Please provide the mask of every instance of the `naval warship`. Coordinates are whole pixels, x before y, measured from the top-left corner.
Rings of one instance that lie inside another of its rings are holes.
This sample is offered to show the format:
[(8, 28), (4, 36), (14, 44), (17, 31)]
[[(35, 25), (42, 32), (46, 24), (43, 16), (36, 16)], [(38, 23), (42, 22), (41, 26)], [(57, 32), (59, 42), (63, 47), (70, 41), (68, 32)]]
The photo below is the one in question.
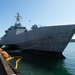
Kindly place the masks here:
[(20, 17), (19, 13), (17, 13), (15, 25), (10, 27), (11, 28), (7, 28), (9, 29), (5, 31), (5, 35), (4, 36), (0, 38), (0, 47), (4, 45), (7, 47), (11, 47), (12, 48), (16, 47), (21, 50), (22, 48), (22, 50), (35, 51), (44, 52), (49, 54), (50, 52), (51, 54), (52, 55), (56, 55), (54, 54), (61, 55), (64, 50), (72, 37), (74, 35), (75, 29), (75, 24), (69, 25), (50, 26), (46, 26), (38, 27), (36, 24), (32, 26), (30, 30), (27, 30), (26, 27), (22, 26), (20, 21), (21, 19), (21, 15)]

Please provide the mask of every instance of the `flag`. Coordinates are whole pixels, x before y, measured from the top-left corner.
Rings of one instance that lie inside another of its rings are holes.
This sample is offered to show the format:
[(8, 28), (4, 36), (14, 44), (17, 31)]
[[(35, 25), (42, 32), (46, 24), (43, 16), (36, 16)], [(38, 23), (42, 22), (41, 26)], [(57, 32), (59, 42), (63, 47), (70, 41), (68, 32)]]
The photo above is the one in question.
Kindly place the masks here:
[(31, 20), (28, 21), (31, 22)]

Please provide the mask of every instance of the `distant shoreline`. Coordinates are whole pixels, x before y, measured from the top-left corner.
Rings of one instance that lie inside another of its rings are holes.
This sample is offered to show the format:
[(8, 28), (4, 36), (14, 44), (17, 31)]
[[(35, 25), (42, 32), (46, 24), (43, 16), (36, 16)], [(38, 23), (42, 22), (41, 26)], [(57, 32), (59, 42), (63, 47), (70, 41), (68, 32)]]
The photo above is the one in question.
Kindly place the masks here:
[(75, 42), (75, 39), (71, 39), (70, 42)]

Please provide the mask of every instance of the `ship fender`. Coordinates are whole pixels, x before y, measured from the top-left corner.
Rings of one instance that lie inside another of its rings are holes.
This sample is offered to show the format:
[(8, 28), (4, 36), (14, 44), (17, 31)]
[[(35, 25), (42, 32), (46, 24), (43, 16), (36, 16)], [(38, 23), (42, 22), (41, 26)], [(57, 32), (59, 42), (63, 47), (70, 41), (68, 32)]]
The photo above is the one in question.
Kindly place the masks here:
[(6, 59), (10, 57), (10, 56), (7, 52), (3, 51), (1, 52), (0, 53), (5, 57), (3, 58), (7, 58)]

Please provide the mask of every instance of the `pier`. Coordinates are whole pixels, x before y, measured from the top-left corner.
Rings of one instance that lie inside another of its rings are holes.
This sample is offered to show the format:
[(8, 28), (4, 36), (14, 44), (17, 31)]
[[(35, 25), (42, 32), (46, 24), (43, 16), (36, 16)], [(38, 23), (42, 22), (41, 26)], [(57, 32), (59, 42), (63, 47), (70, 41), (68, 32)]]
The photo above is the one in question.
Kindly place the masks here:
[(10, 64), (10, 63), (6, 61), (6, 59), (2, 56), (4, 55), (0, 54), (0, 65), (2, 66), (0, 66), (3, 74), (1, 75), (23, 75), (21, 73), (16, 70), (18, 69), (13, 68)]

